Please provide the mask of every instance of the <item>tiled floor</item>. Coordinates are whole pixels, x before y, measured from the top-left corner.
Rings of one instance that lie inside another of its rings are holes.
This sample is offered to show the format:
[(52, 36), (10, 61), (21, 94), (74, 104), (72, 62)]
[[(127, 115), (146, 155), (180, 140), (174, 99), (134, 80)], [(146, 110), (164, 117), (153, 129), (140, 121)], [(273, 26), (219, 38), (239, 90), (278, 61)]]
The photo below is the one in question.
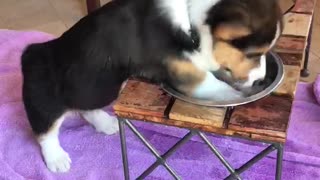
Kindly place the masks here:
[[(86, 14), (86, 9), (85, 0), (0, 0), (0, 29), (6, 29), (25, 30), (27, 29), (44, 31), (58, 36), (70, 27), (82, 17)], [(318, 73), (320, 73), (320, 2), (317, 4), (314, 23), (312, 41), (311, 48), (309, 70), (310, 68), (311, 75), (307, 78), (301, 79), (304, 81), (313, 81)], [(104, 4), (110, 0), (101, 0), (102, 4)]]

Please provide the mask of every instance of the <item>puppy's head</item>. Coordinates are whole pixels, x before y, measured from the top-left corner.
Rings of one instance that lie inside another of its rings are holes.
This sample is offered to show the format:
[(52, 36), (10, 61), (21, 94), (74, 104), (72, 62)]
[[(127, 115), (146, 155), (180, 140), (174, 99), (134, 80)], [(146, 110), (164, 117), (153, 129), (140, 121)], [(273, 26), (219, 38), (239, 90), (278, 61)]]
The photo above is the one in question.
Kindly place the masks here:
[(221, 0), (208, 11), (206, 23), (210, 26), (214, 44), (213, 49), (214, 58), (220, 65), (220, 69), (216, 72), (214, 72), (217, 77), (239, 90), (244, 91), (249, 89), (258, 82), (264, 79), (266, 72), (266, 60), (264, 55), (274, 46), (282, 31), (282, 14), (279, 6), (276, 0)]

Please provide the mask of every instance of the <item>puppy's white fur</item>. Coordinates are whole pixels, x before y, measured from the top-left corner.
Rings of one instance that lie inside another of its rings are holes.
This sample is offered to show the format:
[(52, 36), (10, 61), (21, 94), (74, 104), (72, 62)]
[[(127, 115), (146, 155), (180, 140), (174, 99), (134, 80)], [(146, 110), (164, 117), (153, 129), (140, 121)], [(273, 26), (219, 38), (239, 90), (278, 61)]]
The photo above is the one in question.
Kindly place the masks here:
[[(71, 114), (70, 112), (66, 113), (58, 119), (49, 131), (45, 134), (41, 135), (38, 139), (44, 159), (49, 170), (53, 172), (67, 172), (70, 168), (71, 160), (67, 152), (61, 147), (58, 136), (59, 136), (59, 130), (64, 120), (67, 115)], [(94, 110), (90, 111), (81, 111), (80, 113), (89, 123), (93, 125), (98, 132), (104, 133), (108, 135), (118, 132), (118, 126), (117, 119), (111, 116), (107, 113), (102, 110)]]
[(203, 81), (198, 85), (194, 91), (192, 96), (196, 98), (205, 99), (207, 100), (222, 101), (237, 100), (242, 98), (242, 94), (238, 91), (237, 91), (227, 84), (217, 79), (211, 72), (207, 72), (204, 81)]
[(186, 34), (190, 34), (191, 25), (190, 24), (188, 8), (188, 3), (187, 5), (188, 0), (158, 0), (159, 7), (163, 13), (167, 14), (169, 20), (171, 20), (173, 24), (178, 28), (176, 29), (182, 29)]
[(249, 76), (247, 81), (241, 86), (246, 87), (251, 87), (253, 85), (254, 81), (261, 79), (265, 79), (264, 78), (266, 74), (267, 67), (266, 66), (266, 56), (264, 55), (260, 57), (260, 65), (257, 67), (253, 69), (249, 72)]
[(49, 170), (53, 172), (67, 172), (70, 168), (71, 160), (68, 154), (63, 149), (60, 145), (60, 143), (58, 137), (59, 133), (59, 129), (65, 118), (65, 114), (59, 118), (48, 132), (38, 138), (38, 141), (40, 145), (43, 157)]
[(195, 65), (200, 69), (206, 71), (215, 71), (219, 69), (220, 65), (216, 62), (212, 52), (213, 48), (213, 44), (214, 44), (209, 25), (205, 25), (205, 21), (207, 16), (207, 13), (213, 5), (219, 2), (221, 0), (188, 0), (188, 4), (190, 23), (192, 26), (196, 27), (199, 33), (200, 39), (200, 51), (196, 51), (192, 53), (185, 53), (185, 56), (190, 59), (193, 63)]
[(211, 9), (210, 8), (221, 0), (200, 0), (202, 1), (196, 0), (188, 0), (188, 4), (189, 14), (191, 24), (196, 26), (198, 27), (203, 26), (207, 16), (207, 12)]
[(205, 22), (208, 10), (215, 4), (221, 0), (201, 0), (203, 1), (195, 0), (189, 0), (188, 4), (190, 19), (191, 24), (197, 28), (199, 32), (200, 40), (200, 46), (199, 51), (184, 54), (187, 58), (191, 60), (193, 64), (201, 70), (206, 72), (205, 78), (195, 89), (192, 96), (196, 98), (212, 100), (217, 101), (221, 101), (234, 100), (242, 98), (241, 93), (230, 86), (224, 82), (217, 79), (210, 71), (214, 71), (219, 70), (220, 66), (215, 59), (213, 52), (213, 47), (214, 43), (211, 32), (209, 26), (205, 24)]
[(98, 132), (102, 132), (108, 135), (114, 134), (115, 133), (119, 130), (117, 118), (113, 116), (110, 116), (109, 114), (102, 110), (93, 110), (91, 111), (87, 111), (81, 112), (81, 114), (85, 120), (86, 120), (95, 127), (95, 128)]
[[(251, 87), (253, 84), (255, 80), (263, 79), (265, 77), (266, 73), (266, 56), (264, 55), (260, 57), (260, 66), (257, 66), (259, 67), (253, 69), (249, 72), (249, 76), (248, 81), (243, 84), (243, 87)], [(276, 32), (274, 38), (271, 43), (269, 47), (270, 50), (276, 43), (278, 38), (280, 37), (281, 33), (281, 27), (280, 22), (277, 23)]]
[(213, 44), (214, 44), (210, 30), (209, 26), (205, 25), (201, 25), (197, 26), (198, 30), (201, 41), (200, 42), (200, 46), (199, 51), (195, 51), (191, 53), (189, 52), (185, 52), (184, 54), (187, 58), (191, 60), (193, 64), (199, 68), (200, 70), (207, 71), (214, 71), (219, 70), (220, 66), (215, 59), (214, 55), (213, 54)]

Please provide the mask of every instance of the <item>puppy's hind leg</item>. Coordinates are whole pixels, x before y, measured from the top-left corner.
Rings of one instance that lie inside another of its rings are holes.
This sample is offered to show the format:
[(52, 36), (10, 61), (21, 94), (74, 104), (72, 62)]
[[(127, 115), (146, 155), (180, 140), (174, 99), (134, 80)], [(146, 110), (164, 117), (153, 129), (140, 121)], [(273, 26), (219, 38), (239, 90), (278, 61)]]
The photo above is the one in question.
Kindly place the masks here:
[(34, 90), (32, 91), (28, 89), (27, 83), (25, 83), (24, 86), (23, 96), (25, 108), (30, 124), (34, 133), (35, 134), (40, 145), (42, 154), (45, 162), (49, 170), (53, 172), (67, 172), (70, 168), (71, 161), (68, 154), (63, 150), (60, 144), (58, 137), (59, 133), (59, 129), (64, 120), (64, 115), (65, 109), (63, 105), (59, 102), (58, 98), (53, 98), (45, 95), (39, 91)]
[(99, 110), (82, 111), (81, 114), (85, 120), (86, 120), (95, 127), (95, 128), (98, 132), (102, 132), (108, 135), (110, 135), (118, 132), (119, 130), (117, 118), (109, 115), (109, 114), (101, 109), (97, 109)]
[(54, 172), (65, 172), (69, 170), (71, 161), (68, 154), (61, 147), (58, 139), (59, 129), (64, 119), (64, 115), (66, 108), (61, 97), (60, 90), (58, 75), (53, 73), (57, 73), (56, 69), (52, 65), (54, 61), (51, 51), (47, 45), (39, 44), (35, 44), (28, 47), (24, 52), (21, 58), (21, 62), (23, 78), (23, 88), (22, 92), (24, 104), (28, 119), (34, 134), (35, 134), (40, 145), (43, 157), (48, 169)]
[(38, 136), (38, 141), (41, 147), (42, 154), (48, 168), (53, 172), (67, 172), (70, 168), (71, 160), (67, 152), (66, 153), (60, 145), (60, 143), (58, 137), (59, 133), (59, 129), (65, 117), (63, 115), (57, 119), (52, 125), (47, 132), (42, 134)]
[(57, 98), (52, 98), (48, 96), (44, 96), (39, 90), (30, 91), (27, 87), (28, 84), (25, 83), (23, 94), (25, 108), (30, 124), (35, 135), (40, 145), (42, 154), (45, 162), (49, 170), (53, 172), (66, 172), (70, 169), (70, 165), (71, 161), (68, 154), (64, 151), (60, 145), (58, 137), (59, 133), (59, 129), (64, 120), (64, 116), (65, 108), (58, 102)]

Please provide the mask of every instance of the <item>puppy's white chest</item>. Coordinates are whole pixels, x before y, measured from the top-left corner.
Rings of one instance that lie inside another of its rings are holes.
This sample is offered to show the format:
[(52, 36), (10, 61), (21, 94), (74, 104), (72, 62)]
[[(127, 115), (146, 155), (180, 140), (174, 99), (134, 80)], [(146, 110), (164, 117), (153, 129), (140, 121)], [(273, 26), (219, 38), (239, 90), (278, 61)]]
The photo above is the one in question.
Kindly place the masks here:
[(200, 69), (204, 71), (214, 71), (219, 70), (220, 66), (217, 62), (213, 54), (213, 38), (209, 28), (207, 25), (202, 25), (198, 27), (198, 28), (200, 39), (200, 46), (199, 51), (195, 51), (191, 53), (187, 52), (186, 51), (185, 55), (188, 59), (192, 61), (192, 63)]
[(178, 29), (179, 29), (183, 30), (186, 34), (190, 34), (190, 30), (191, 28), (189, 16), (188, 7), (188, 0), (158, 0), (158, 4), (162, 10), (161, 14), (162, 13), (166, 14), (166, 15), (172, 22), (174, 26)]

